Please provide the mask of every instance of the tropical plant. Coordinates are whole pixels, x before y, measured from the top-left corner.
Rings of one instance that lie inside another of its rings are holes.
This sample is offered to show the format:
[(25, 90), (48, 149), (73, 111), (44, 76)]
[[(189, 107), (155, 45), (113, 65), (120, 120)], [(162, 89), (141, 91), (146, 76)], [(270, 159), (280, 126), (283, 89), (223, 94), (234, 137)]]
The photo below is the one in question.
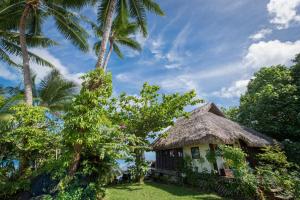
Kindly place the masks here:
[[(111, 55), (112, 51), (113, 51), (119, 56), (117, 57), (123, 58), (123, 55), (121, 51), (119, 46), (121, 45), (126, 46), (134, 50), (141, 51), (141, 47), (139, 43), (132, 38), (132, 35), (137, 31), (138, 27), (135, 23), (121, 24), (120, 25), (120, 21), (115, 21), (112, 26), (111, 32), (110, 34), (109, 41), (110, 45), (109, 50), (104, 62), (103, 68), (106, 72), (107, 65)], [(99, 37), (102, 37), (103, 33), (101, 27), (93, 26), (95, 34)], [(99, 41), (94, 44), (94, 48), (96, 55), (99, 55), (100, 51), (101, 43), (101, 41)]]
[(66, 80), (60, 73), (58, 70), (52, 70), (41, 82), (37, 88), (37, 93), (35, 97), (35, 101), (38, 105), (49, 108), (52, 111), (66, 111), (68, 107), (71, 103), (72, 98), (73, 98), (78, 87), (74, 82)]
[(241, 96), (238, 119), (242, 124), (255, 129), (280, 141), (287, 139), (294, 141), (299, 141), (300, 127), (300, 114), (299, 100), (300, 94), (297, 86), (294, 82), (300, 77), (294, 76), (290, 68), (278, 65), (280, 66), (265, 67), (261, 69), (255, 74), (253, 79), (250, 81), (245, 94)]
[(235, 193), (236, 194), (242, 195), (246, 198), (252, 198), (256, 196), (257, 194), (257, 181), (255, 176), (251, 171), (246, 160), (246, 155), (241, 148), (228, 146), (226, 145), (220, 145), (217, 153), (224, 158), (225, 164), (232, 169), (234, 176), (235, 180), (232, 184), (228, 185)]
[(156, 14), (160, 15), (164, 15), (164, 14), (159, 5), (152, 0), (104, 0), (100, 2), (98, 9), (97, 19), (101, 29), (103, 33), (97, 62), (96, 67), (103, 67), (104, 62), (104, 58), (108, 42), (111, 34), (111, 30), (113, 23), (113, 18), (115, 14), (117, 19), (122, 24), (126, 24), (129, 17), (130, 18), (134, 19), (145, 37), (147, 34), (147, 26), (146, 11), (154, 12)]
[(116, 160), (125, 157), (132, 147), (129, 144), (135, 145), (135, 135), (127, 135), (109, 119), (110, 98), (112, 94), (112, 78), (110, 73), (106, 74), (100, 67), (94, 71), (90, 72), (83, 77), (82, 87), (79, 94), (75, 96), (74, 100), (71, 105), (70, 109), (64, 117), (64, 124), (63, 137), (67, 150), (65, 154), (68, 159), (68, 176), (64, 179), (60, 185), (62, 185), (61, 190), (67, 191), (69, 187), (73, 187), (79, 183), (85, 182), (84, 186), (79, 186), (84, 188), (93, 183), (94, 183), (100, 196), (104, 194), (101, 188), (109, 182), (115, 177), (115, 171)]
[[(40, 0), (25, 0), (27, 1), (19, 0), (7, 0), (1, 3), (1, 8), (3, 8), (0, 12), (0, 19), (7, 21), (2, 25), (9, 29), (19, 29), (19, 34), (20, 44), (23, 60), (24, 88), (25, 86), (25, 100), (28, 105), (32, 105), (33, 101), (32, 94), (32, 84), (30, 74), (29, 60), (29, 56), (27, 48), (27, 35), (38, 36), (42, 35), (42, 25), (46, 18), (50, 16), (53, 17), (58, 30), (68, 39), (71, 40), (74, 45), (78, 46), (81, 50), (86, 51), (88, 50), (88, 47), (86, 39), (87, 34), (85, 30), (78, 24), (78, 15), (75, 13), (69, 11), (60, 1)], [(81, 5), (82, 2), (78, 1), (78, 5)]]
[(261, 188), (265, 195), (272, 193), (277, 197), (282, 197), (298, 199), (299, 197), (299, 188), (300, 178), (299, 169), (289, 162), (288, 161), (286, 156), (279, 145), (277, 144), (273, 146), (268, 146), (262, 149), (262, 153), (258, 154), (259, 162), (259, 166), (256, 168), (257, 178), (259, 181), (260, 188)]
[[(31, 77), (33, 85), (33, 90), (34, 104), (39, 106), (46, 107), (53, 113), (59, 111), (66, 111), (70, 104), (72, 99), (77, 91), (78, 87), (74, 82), (66, 80), (60, 73), (59, 71), (54, 69), (43, 79), (39, 85), (36, 84), (36, 76), (32, 75)], [(18, 104), (23, 102), (24, 96), (24, 90), (19, 86), (14, 87), (8, 87), (3, 89), (8, 93), (6, 98), (3, 104), (0, 108), (0, 113), (4, 113), (8, 111), (11, 106)]]
[[(46, 160), (56, 157), (54, 149), (57, 144), (56, 135), (50, 132), (48, 128), (50, 120), (45, 116), (46, 109), (41, 107), (35, 106), (35, 107), (24, 104), (20, 104), (10, 108), (12, 116), (6, 123), (12, 125), (5, 130), (1, 129), (0, 136), (1, 156), (0, 163), (1, 167), (0, 186), (0, 198), (3, 198), (3, 195), (12, 195), (27, 188), (30, 183), (30, 179), (34, 176), (33, 172), (45, 164)], [(19, 163), (19, 168), (17, 164), (17, 163)]]
[(184, 110), (184, 108), (189, 105), (194, 105), (202, 101), (196, 98), (196, 93), (193, 91), (188, 92), (181, 95), (177, 93), (165, 95), (166, 94), (159, 94), (159, 87), (155, 85), (152, 86), (145, 82), (139, 96), (135, 96), (127, 95), (124, 93), (119, 96), (119, 98), (113, 100), (114, 104), (113, 108), (110, 113), (112, 114), (113, 121), (119, 124), (123, 127), (123, 131), (129, 135), (133, 135), (140, 139), (141, 143), (138, 148), (135, 148), (132, 152), (133, 160), (135, 163), (137, 178), (136, 176), (136, 181), (143, 183), (146, 170), (145, 171), (146, 162), (145, 164), (144, 152), (149, 149), (149, 138), (154, 139), (157, 134), (155, 133), (163, 130), (174, 123), (174, 119), (188, 114)]

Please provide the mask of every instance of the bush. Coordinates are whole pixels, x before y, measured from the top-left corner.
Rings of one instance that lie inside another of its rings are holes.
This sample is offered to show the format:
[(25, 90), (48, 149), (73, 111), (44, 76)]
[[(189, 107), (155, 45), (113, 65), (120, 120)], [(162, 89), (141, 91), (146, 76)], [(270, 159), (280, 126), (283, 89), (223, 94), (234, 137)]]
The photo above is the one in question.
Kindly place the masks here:
[(291, 163), (287, 161), (287, 157), (281, 149), (279, 145), (273, 146), (268, 146), (263, 149), (263, 153), (259, 154), (258, 157), (260, 162), (258, 167), (256, 168), (257, 178), (259, 180), (259, 184), (261, 189), (264, 193), (269, 194), (273, 193), (273, 195), (278, 196), (283, 196), (293, 198), (299, 198), (299, 186), (300, 180), (299, 182), (300, 177), (296, 166)]

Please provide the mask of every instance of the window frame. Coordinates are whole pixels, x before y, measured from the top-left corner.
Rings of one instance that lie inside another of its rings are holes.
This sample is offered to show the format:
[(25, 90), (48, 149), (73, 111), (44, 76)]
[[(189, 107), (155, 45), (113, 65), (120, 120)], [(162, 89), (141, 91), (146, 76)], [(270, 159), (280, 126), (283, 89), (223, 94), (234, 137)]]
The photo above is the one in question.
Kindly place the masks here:
[[(200, 159), (201, 156), (200, 149), (197, 145), (197, 147), (191, 147), (190, 151), (191, 149), (191, 155), (192, 159)], [(194, 151), (198, 151), (197, 154), (199, 155), (195, 155), (196, 152)]]

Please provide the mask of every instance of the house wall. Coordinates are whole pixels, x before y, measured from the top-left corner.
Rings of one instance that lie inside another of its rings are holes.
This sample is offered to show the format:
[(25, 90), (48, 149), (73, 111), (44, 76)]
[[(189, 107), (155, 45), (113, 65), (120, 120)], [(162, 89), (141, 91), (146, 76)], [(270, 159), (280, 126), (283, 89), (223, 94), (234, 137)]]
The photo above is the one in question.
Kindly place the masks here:
[[(203, 171), (211, 172), (214, 168), (213, 164), (209, 162), (206, 158), (206, 154), (209, 149), (210, 149), (209, 144), (198, 144), (200, 145), (187, 146), (183, 147), (183, 153), (184, 157), (188, 157), (192, 158), (191, 152), (191, 148), (194, 147), (199, 147), (200, 155), (203, 159), (205, 161), (201, 163), (198, 159), (193, 159), (192, 162), (192, 166), (196, 169), (194, 170), (198, 169), (198, 172), (205, 172)], [(218, 169), (218, 170), (224, 168), (224, 162), (222, 158), (217, 156), (216, 161)]]

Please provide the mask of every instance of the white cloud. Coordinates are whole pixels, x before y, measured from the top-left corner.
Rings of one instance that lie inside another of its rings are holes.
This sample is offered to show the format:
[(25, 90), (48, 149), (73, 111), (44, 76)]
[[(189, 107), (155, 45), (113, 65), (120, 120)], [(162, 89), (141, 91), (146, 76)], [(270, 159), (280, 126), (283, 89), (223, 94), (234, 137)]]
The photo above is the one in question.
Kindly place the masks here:
[(272, 40), (270, 41), (263, 41), (256, 43), (252, 44), (248, 49), (247, 53), (244, 59), (244, 63), (246, 67), (254, 68), (257, 69), (265, 66), (278, 65), (278, 64), (289, 65), (296, 54), (300, 52), (300, 40), (293, 42), (288, 41), (286, 42), (282, 42), (278, 40)]
[(6, 67), (4, 65), (0, 65), (0, 77), (2, 77), (4, 79), (12, 81), (17, 80), (18, 78), (17, 74), (16, 74), (12, 72)]
[(170, 69), (174, 69), (179, 68), (182, 66), (180, 64), (176, 63), (172, 64), (169, 64), (165, 65), (165, 68)]
[(260, 30), (256, 33), (250, 36), (249, 38), (255, 41), (263, 39), (268, 35), (272, 33), (272, 29), (264, 28), (266, 29), (262, 29)]
[(246, 92), (246, 88), (250, 80), (248, 79), (245, 80), (239, 80), (234, 82), (231, 86), (227, 87), (222, 87), (220, 91), (216, 91), (211, 94), (214, 96), (225, 98), (232, 98), (239, 97)]
[[(62, 75), (67, 79), (73, 81), (79, 85), (82, 83), (80, 82), (82, 82), (80, 78), (84, 73), (71, 73), (66, 66), (63, 65), (60, 60), (53, 55), (48, 51), (44, 49), (36, 48), (34, 49), (31, 50), (31, 51), (36, 54), (48, 61), (55, 66), (56, 69), (59, 70)], [(51, 70), (51, 68), (47, 67), (43, 67), (38, 65), (34, 63), (31, 63), (31, 68), (37, 75), (37, 81), (39, 81), (43, 79)]]
[(287, 28), (289, 27), (291, 23), (298, 22), (300, 22), (300, 16), (297, 12), (297, 8), (300, 4), (300, 0), (270, 0), (270, 1), (267, 6), (267, 9), (269, 13), (272, 17), (270, 22), (276, 25), (278, 29), (282, 29)]
[(292, 60), (296, 54), (300, 52), (300, 41), (291, 42), (287, 41), (288, 42), (282, 42), (278, 40), (274, 40), (270, 41), (263, 41), (253, 44), (248, 48), (247, 53), (241, 62), (241, 65), (248, 69), (253, 69), (247, 72), (249, 73), (243, 75), (248, 78), (246, 79), (237, 80), (228, 87), (223, 87), (218, 91), (213, 92), (212, 95), (224, 98), (233, 98), (238, 97), (246, 91), (246, 88), (250, 78), (252, 77), (253, 70), (257, 70), (262, 67), (281, 64), (284, 65), (290, 65)]
[(122, 82), (129, 82), (130, 81), (130, 77), (126, 74), (124, 73), (120, 73), (122, 74), (118, 74), (116, 75), (116, 79)]

